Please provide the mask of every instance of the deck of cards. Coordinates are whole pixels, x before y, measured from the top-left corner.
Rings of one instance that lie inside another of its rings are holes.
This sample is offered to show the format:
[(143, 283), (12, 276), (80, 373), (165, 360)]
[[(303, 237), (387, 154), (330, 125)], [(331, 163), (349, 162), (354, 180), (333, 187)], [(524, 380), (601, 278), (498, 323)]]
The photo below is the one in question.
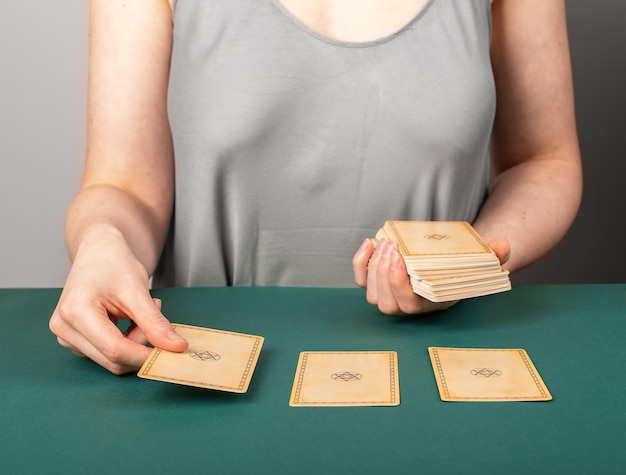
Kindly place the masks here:
[(511, 285), (508, 271), (502, 268), (498, 258), (494, 252), (470, 224), (464, 221), (387, 221), (375, 236), (377, 240), (385, 239), (395, 241), (407, 267), (413, 292), (433, 302), (443, 302), (487, 295), (510, 290)]

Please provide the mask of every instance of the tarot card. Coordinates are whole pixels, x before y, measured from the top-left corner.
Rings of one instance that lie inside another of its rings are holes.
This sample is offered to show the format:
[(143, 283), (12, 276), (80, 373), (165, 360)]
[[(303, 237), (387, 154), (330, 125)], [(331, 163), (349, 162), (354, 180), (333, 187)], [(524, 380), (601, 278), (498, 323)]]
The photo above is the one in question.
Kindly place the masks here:
[(186, 325), (174, 324), (175, 331), (188, 341), (189, 345), (186, 351), (182, 353), (169, 352), (155, 347), (149, 357), (139, 371), (138, 377), (179, 384), (239, 393), (243, 393), (247, 391), (264, 341), (264, 337)]
[(304, 352), (300, 353), (290, 400), (290, 406), (397, 406), (400, 402), (397, 352), (388, 351), (356, 351), (354, 352)]
[(553, 398), (525, 350), (521, 349), (457, 348), (429, 347), (429, 353), (441, 399), (445, 401), (547, 401)]
[(415, 259), (424, 260), (446, 258), (464, 259), (483, 261), (490, 261), (497, 260), (492, 250), (470, 224), (464, 221), (386, 221), (381, 236), (395, 240), (402, 255), (409, 261)]

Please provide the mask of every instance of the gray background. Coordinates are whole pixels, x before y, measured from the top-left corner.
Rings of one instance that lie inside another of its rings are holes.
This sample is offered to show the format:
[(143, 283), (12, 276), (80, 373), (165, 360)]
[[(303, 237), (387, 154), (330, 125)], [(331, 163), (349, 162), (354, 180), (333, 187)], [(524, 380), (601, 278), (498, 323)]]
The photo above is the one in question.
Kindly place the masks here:
[[(63, 241), (63, 222), (65, 211), (79, 184), (85, 147), (88, 0), (66, 0), (62, 2), (43, 2), (39, 0), (3, 1), (3, 13), (0, 20), (0, 287), (62, 287), (69, 265)], [(626, 174), (626, 0), (569, 0), (567, 3), (580, 139), (584, 159), (585, 187), (581, 211), (569, 235), (545, 260), (515, 275), (515, 283), (557, 283), (626, 282), (626, 217)]]

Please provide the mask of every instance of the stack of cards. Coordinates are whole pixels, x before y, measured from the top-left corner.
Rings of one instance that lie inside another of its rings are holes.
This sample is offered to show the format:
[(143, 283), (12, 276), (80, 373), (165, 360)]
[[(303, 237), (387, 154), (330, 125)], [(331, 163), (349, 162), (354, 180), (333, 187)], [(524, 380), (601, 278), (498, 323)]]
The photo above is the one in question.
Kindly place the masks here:
[(481, 296), (511, 290), (511, 285), (508, 272), (501, 267), (498, 257), (470, 224), (463, 221), (387, 221), (377, 234), (376, 239), (386, 239), (395, 241), (405, 261), (414, 292), (434, 302), (443, 302)]

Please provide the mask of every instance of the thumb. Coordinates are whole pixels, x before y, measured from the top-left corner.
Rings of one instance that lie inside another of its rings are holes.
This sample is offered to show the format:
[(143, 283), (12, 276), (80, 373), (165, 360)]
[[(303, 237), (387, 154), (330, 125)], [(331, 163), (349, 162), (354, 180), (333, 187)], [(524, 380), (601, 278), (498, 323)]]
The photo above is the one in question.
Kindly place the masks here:
[(172, 325), (169, 321), (161, 312), (161, 301), (158, 299), (148, 299), (133, 310), (133, 320), (143, 333), (148, 341), (154, 346), (168, 351), (181, 352), (187, 348), (188, 344), (186, 340), (176, 333)]
[(495, 238), (489, 242), (489, 245), (493, 250), (497, 256), (500, 261), (501, 265), (503, 265), (509, 260), (510, 256), (510, 244), (507, 238), (499, 237)]

